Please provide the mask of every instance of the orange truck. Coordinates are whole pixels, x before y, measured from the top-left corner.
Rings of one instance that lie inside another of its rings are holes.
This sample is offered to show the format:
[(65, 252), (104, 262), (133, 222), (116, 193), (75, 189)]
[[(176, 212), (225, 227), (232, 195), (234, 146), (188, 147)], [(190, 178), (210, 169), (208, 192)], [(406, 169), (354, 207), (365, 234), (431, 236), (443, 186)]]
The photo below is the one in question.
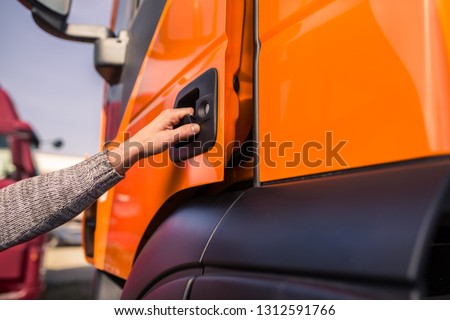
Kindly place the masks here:
[(195, 117), (185, 120), (200, 123), (201, 131), (194, 140), (173, 145), (164, 153), (139, 163), (127, 173), (127, 178), (105, 194), (84, 215), (84, 245), (86, 258), (97, 270), (94, 292), (96, 298), (153, 299), (396, 299), (449, 297), (450, 291), (450, 68), (450, 2), (446, 0), (133, 0), (114, 0), (110, 27), (69, 24), (70, 0), (20, 0), (31, 12), (39, 27), (62, 39), (93, 43), (95, 67), (105, 81), (106, 92), (102, 115), (102, 145), (108, 141), (122, 141), (125, 135), (137, 132), (163, 110), (189, 106), (195, 108)]

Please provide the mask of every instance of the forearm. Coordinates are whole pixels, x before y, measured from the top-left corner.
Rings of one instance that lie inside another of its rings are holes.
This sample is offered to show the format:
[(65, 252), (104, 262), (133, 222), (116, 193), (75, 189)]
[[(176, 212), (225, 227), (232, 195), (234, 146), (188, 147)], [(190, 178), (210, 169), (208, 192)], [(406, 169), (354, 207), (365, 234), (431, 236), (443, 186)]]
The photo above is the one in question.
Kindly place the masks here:
[(140, 159), (162, 152), (172, 143), (186, 139), (200, 131), (200, 126), (196, 124), (187, 124), (173, 129), (186, 114), (194, 115), (194, 108), (178, 108), (163, 111), (156, 118), (127, 141), (114, 148), (107, 153), (100, 153), (79, 164), (69, 168), (21, 181), (0, 190), (0, 225), (2, 229), (0, 233), (0, 251), (22, 242), (26, 241), (49, 231), (70, 220), (90, 205), (99, 197), (123, 178), (127, 170)]
[(106, 154), (100, 153), (72, 167), (21, 181), (0, 190), (0, 225), (2, 229), (0, 233), (0, 251), (4, 250), (19, 243), (24, 242), (45, 233), (70, 220), (93, 203), (99, 197), (124, 177), (119, 175), (110, 164)]

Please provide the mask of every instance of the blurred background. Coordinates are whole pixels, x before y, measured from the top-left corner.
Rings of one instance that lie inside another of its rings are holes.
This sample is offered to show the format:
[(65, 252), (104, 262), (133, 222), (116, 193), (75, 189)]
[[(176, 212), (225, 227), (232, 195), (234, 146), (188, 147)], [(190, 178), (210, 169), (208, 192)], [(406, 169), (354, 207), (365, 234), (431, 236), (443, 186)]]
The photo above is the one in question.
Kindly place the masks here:
[[(99, 120), (103, 91), (103, 81), (96, 73), (93, 64), (93, 45), (62, 40), (52, 36), (40, 29), (33, 20), (30, 12), (16, 0), (0, 2), (0, 36), (2, 40), (0, 47), (0, 84), (11, 96), (21, 117), (32, 125), (43, 143), (40, 151), (69, 155), (82, 156), (87, 153), (91, 154), (97, 152), (99, 137)], [(112, 6), (112, 0), (73, 0), (69, 22), (108, 25)], [(49, 143), (44, 143), (56, 138), (62, 138), (65, 146), (59, 150), (54, 150)]]
[[(42, 31), (34, 22), (29, 11), (16, 0), (0, 2), (0, 37), (2, 41), (0, 48), (0, 86), (11, 98), (21, 119), (31, 125), (41, 142), (39, 148), (33, 153), (38, 172), (43, 173), (60, 169), (82, 161), (85, 156), (95, 154), (99, 149), (100, 112), (103, 96), (103, 81), (97, 74), (93, 65), (93, 45), (60, 40)], [(42, 269), (45, 289), (39, 297), (46, 299), (89, 299), (92, 268), (85, 263), (80, 245), (81, 237), (80, 222), (74, 221), (54, 231), (45, 241)], [(103, 25), (108, 25), (112, 7), (112, 0), (73, 0), (69, 22)], [(11, 280), (10, 276), (18, 272), (17, 270), (0, 270), (0, 285)], [(12, 267), (15, 258), (13, 253), (8, 256), (0, 257), (1, 266)], [(0, 298), (20, 298), (20, 296), (12, 296), (0, 291)], [(62, 145), (59, 149), (54, 147), (54, 141), (62, 141)]]

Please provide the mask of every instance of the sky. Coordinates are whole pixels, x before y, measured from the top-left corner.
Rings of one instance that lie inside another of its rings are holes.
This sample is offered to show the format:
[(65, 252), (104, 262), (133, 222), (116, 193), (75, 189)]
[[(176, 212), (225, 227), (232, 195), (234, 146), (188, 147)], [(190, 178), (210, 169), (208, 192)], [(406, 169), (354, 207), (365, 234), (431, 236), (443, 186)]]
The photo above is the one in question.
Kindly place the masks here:
[[(21, 118), (30, 123), (41, 140), (41, 152), (47, 152), (81, 156), (98, 152), (99, 148), (100, 117), (103, 98), (103, 79), (96, 73), (93, 63), (93, 45), (62, 40), (47, 34), (36, 25), (27, 9), (16, 0), (2, 0), (0, 6), (0, 86), (7, 91), (14, 102)], [(109, 26), (112, 4), (112, 0), (73, 0), (69, 22)], [(56, 138), (64, 139), (64, 148), (55, 151), (50, 142)]]

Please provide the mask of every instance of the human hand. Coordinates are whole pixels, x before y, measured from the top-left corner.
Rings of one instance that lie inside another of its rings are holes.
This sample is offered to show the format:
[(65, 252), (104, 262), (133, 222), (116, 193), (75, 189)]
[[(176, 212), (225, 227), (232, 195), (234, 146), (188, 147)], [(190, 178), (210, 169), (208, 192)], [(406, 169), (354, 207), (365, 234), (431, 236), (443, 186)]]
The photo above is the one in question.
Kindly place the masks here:
[(200, 126), (197, 124), (187, 124), (175, 129), (174, 128), (186, 114), (194, 115), (194, 108), (178, 108), (176, 109), (167, 109), (163, 111), (150, 123), (116, 148), (111, 150), (108, 155), (110, 163), (117, 172), (122, 175), (137, 161), (146, 157), (157, 154), (167, 149), (171, 143), (175, 143), (179, 141), (186, 140), (200, 131)]

